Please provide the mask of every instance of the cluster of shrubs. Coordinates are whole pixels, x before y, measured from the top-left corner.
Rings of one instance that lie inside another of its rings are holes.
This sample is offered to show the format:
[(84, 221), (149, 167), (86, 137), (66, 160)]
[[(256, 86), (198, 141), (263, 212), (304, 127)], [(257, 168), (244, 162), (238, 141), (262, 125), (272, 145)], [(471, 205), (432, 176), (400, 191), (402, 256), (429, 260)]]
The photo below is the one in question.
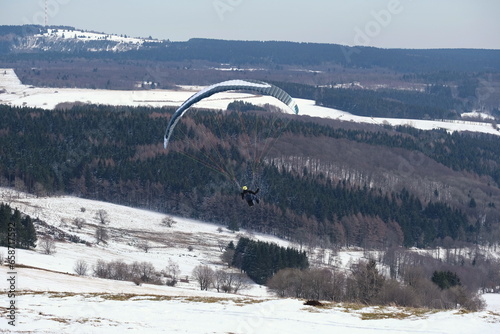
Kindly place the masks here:
[[(107, 262), (103, 260), (99, 259), (92, 268), (92, 276), (100, 278), (127, 281), (131, 281), (138, 285), (145, 283), (162, 285), (165, 284), (172, 286), (177, 285), (178, 266), (175, 264), (169, 264), (166, 270), (160, 271), (156, 270), (152, 263), (144, 261), (140, 262), (136, 261), (130, 264), (125, 263), (123, 260), (118, 260)], [(75, 266), (75, 272), (80, 275), (87, 275), (90, 268), (88, 266), (85, 261), (79, 260)], [(173, 274), (170, 266), (173, 266)]]
[(238, 293), (238, 291), (247, 287), (247, 282), (248, 280), (246, 275), (241, 273), (227, 272), (223, 270), (214, 270), (206, 265), (198, 265), (193, 269), (192, 276), (194, 280), (196, 280), (199, 285), (201, 290), (205, 290), (207, 291), (211, 288), (215, 288), (217, 292), (232, 293)]
[(462, 286), (455, 274), (447, 272), (436, 272), (432, 277), (425, 277), (417, 270), (408, 273), (406, 277), (401, 281), (386, 278), (378, 271), (374, 259), (353, 264), (348, 272), (332, 269), (321, 269), (317, 268), (305, 270), (293, 269), (282, 269), (267, 282), (267, 287), (281, 297), (292, 297), (316, 300), (327, 300), (337, 302), (352, 302), (370, 305), (395, 305), (407, 307), (424, 307), (440, 309), (450, 309), (461, 308), (473, 311), (484, 309), (484, 301), (475, 293)]

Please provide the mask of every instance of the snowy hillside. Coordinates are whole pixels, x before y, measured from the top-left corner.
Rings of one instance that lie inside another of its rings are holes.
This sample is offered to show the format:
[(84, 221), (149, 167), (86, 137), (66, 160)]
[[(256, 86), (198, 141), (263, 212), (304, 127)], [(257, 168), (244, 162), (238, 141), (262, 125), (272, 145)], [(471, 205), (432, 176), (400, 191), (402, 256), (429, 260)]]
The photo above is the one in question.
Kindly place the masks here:
[[(169, 260), (178, 263), (181, 270), (180, 277), (189, 276), (196, 265), (205, 264), (215, 268), (222, 268), (219, 244), (237, 240), (237, 235), (215, 225), (187, 219), (172, 217), (176, 223), (171, 227), (162, 226), (160, 222), (165, 215), (111, 204), (70, 197), (36, 198), (27, 194), (0, 189), (0, 200), (21, 211), (86, 240), (92, 241), (92, 230), (97, 223), (94, 213), (104, 209), (109, 215), (110, 242), (106, 245), (85, 246), (79, 243), (57, 242), (54, 255), (44, 255), (39, 248), (35, 251), (16, 250), (16, 271), (17, 278), (16, 298), (18, 310), (15, 328), (9, 326), (5, 317), (0, 318), (0, 331), (48, 333), (134, 333), (142, 330), (148, 333), (345, 333), (385, 333), (389, 331), (396, 333), (496, 333), (500, 328), (500, 295), (486, 295), (487, 310), (475, 313), (405, 309), (392, 307), (358, 307), (340, 304), (327, 304), (323, 307), (304, 306), (301, 299), (276, 299), (263, 288), (252, 283), (239, 294), (218, 293), (214, 291), (202, 292), (193, 281), (179, 283), (177, 287), (145, 284), (138, 286), (131, 282), (115, 281), (74, 275), (74, 267), (77, 260), (84, 260), (92, 265), (98, 260), (149, 261), (158, 269), (164, 268)], [(346, 252), (339, 255), (341, 265), (346, 265), (350, 258), (362, 256), (362, 252)], [(152, 240), (151, 248), (147, 253), (136, 246), (143, 239)], [(254, 238), (289, 245), (285, 241), (257, 234)], [(80, 230), (71, 223), (76, 218), (83, 218), (86, 222)], [(1, 266), (2, 277), (10, 277), (8, 267)], [(0, 305), (3, 315), (7, 313), (5, 305)], [(8, 291), (4, 283), (1, 290)], [(3, 246), (0, 252), (7, 254)]]
[[(160, 107), (165, 106), (178, 107), (193, 94), (205, 87), (195, 86), (183, 86), (178, 90), (147, 90), (129, 91), (59, 88), (45, 88), (23, 85), (12, 69), (0, 69), (0, 103), (15, 106), (37, 107), (47, 109), (54, 109), (58, 104), (68, 102), (72, 103), (77, 102), (93, 104), (128, 106), (143, 106)], [(315, 105), (314, 100), (296, 99), (299, 109), (299, 115), (306, 116), (338, 119), (343, 121), (365, 123), (382, 125), (389, 124), (394, 126), (399, 125), (409, 126), (425, 130), (434, 129), (445, 129), (449, 131), (470, 131), (500, 135), (500, 131), (496, 130), (489, 122), (476, 122), (461, 120), (451, 120), (447, 121), (381, 118), (357, 116), (347, 112)], [(286, 106), (272, 97), (233, 92), (217, 94), (196, 104), (197, 107), (213, 109), (223, 109), (235, 99), (244, 100), (257, 105), (269, 104), (281, 106), (284, 110)]]
[[(200, 264), (222, 269), (219, 244), (237, 240), (237, 235), (215, 225), (171, 216), (176, 223), (171, 227), (161, 226), (163, 214), (71, 197), (36, 198), (27, 194), (0, 188), (0, 200), (23, 212), (43, 220), (59, 229), (89, 241), (93, 239), (93, 229), (98, 223), (95, 217), (97, 211), (104, 210), (108, 213), (111, 238), (107, 245), (87, 245), (79, 243), (57, 242), (54, 255), (44, 255), (39, 248), (35, 251), (16, 250), (16, 327), (9, 326), (6, 317), (7, 298), (0, 307), (4, 316), (0, 319), (0, 332), (73, 333), (135, 333), (139, 331), (146, 333), (270, 333), (392, 333), (497, 333), (500, 329), (500, 295), (486, 295), (487, 310), (475, 313), (466, 313), (455, 310), (441, 312), (390, 307), (358, 307), (346, 304), (327, 304), (323, 307), (304, 306), (302, 300), (275, 298), (263, 287), (252, 284), (237, 294), (230, 294), (200, 291), (190, 276), (193, 268)], [(77, 260), (83, 260), (92, 265), (99, 259), (107, 261), (122, 260), (127, 263), (135, 261), (149, 261), (158, 269), (164, 268), (169, 260), (179, 264), (181, 277), (189, 276), (189, 283), (181, 282), (175, 287), (145, 284), (138, 286), (131, 282), (115, 281), (75, 275), (74, 267)], [(339, 255), (341, 265), (346, 265), (350, 258), (362, 256), (362, 252), (344, 252)], [(260, 240), (272, 241), (287, 246), (287, 242), (269, 236), (255, 235)], [(146, 252), (136, 246), (144, 239), (150, 240), (152, 248)], [(83, 218), (86, 222), (80, 230), (73, 224), (74, 218)], [(9, 277), (11, 270), (6, 266), (0, 266), (2, 278)], [(6, 256), (6, 247), (1, 247), (0, 251)], [(7, 292), (8, 288), (3, 283), (2, 291)]]

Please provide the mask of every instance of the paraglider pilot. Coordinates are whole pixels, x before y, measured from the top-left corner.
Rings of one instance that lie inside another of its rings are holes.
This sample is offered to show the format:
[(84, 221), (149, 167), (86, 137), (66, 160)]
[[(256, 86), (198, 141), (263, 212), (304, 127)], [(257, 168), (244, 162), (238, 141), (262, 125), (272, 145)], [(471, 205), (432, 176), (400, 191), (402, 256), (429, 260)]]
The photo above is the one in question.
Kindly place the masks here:
[(243, 186), (242, 189), (241, 196), (242, 200), (246, 200), (249, 206), (252, 206), (259, 203), (259, 200), (257, 196), (256, 195), (259, 191), (261, 189), (257, 188), (256, 191), (249, 190), (247, 186)]

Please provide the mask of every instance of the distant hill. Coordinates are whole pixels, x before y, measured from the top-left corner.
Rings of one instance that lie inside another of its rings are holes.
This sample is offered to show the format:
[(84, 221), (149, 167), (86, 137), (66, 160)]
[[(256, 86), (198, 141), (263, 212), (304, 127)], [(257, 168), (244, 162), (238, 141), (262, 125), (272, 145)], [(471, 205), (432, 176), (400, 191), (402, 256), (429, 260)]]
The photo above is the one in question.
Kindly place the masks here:
[(61, 26), (53, 27), (29, 26), (0, 26), (0, 38), (3, 42), (0, 52), (7, 54), (12, 53), (16, 54), (23, 53), (36, 53), (44, 52), (69, 54), (73, 55), (82, 53), (93, 52), (122, 52), (144, 48), (149, 44), (160, 44), (163, 42), (149, 38), (135, 38), (126, 36), (79, 30), (72, 27)]
[(500, 70), (500, 50), (478, 50), (456, 49), (423, 50), (401, 49), (384, 49), (358, 46), (350, 47), (334, 44), (303, 43), (271, 41), (233, 41), (202, 39), (192, 39), (186, 42), (172, 43), (176, 51), (186, 50), (177, 54), (192, 59), (199, 56), (193, 56), (204, 54), (203, 59), (214, 60), (236, 63), (265, 63), (299, 65), (317, 65), (327, 62), (331, 62), (350, 67), (368, 68), (381, 67), (403, 72), (426, 72), (438, 70), (445, 71), (471, 71)]
[(240, 65), (247, 64), (288, 65), (311, 66), (331, 63), (352, 68), (385, 68), (400, 72), (464, 71), (469, 72), (500, 71), (500, 50), (456, 49), (435, 49), (427, 50), (405, 49), (384, 49), (360, 46), (350, 47), (334, 44), (305, 43), (274, 41), (236, 41), (205, 39), (191, 39), (185, 42), (171, 42), (167, 40), (157, 40), (150, 38), (133, 38), (125, 36), (84, 31), (64, 26), (55, 26), (47, 27), (26, 25), (24, 26), (0, 26), (0, 55), (4, 57), (20, 53), (40, 57), (39, 53), (44, 52), (44, 57), (50, 58), (71, 57), (76, 55), (85, 57), (98, 58), (118, 57), (124, 59), (170, 61), (203, 60)]

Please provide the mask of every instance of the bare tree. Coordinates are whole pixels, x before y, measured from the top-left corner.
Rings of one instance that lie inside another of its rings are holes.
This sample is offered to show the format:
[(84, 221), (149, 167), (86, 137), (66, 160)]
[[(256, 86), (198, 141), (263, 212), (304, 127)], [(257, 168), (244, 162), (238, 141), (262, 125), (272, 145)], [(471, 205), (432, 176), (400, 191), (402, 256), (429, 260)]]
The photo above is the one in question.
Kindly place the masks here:
[(74, 268), (75, 273), (81, 276), (86, 276), (87, 274), (88, 269), (88, 265), (86, 261), (81, 259), (76, 261)]
[(277, 272), (267, 283), (268, 288), (275, 292), (279, 297), (291, 297), (302, 298), (304, 295), (304, 272), (298, 269), (286, 268)]
[(400, 284), (399, 282), (393, 279), (388, 279), (384, 284), (380, 290), (376, 298), (377, 304), (386, 305), (394, 304), (399, 306), (408, 307), (416, 307), (419, 305), (418, 294), (416, 290), (413, 287)]
[(85, 223), (86, 222), (84, 218), (76, 218), (73, 220), (73, 224), (78, 228), (76, 229), (81, 229)]
[(226, 284), (228, 279), (229, 274), (222, 270), (216, 270), (214, 274), (214, 277), (213, 284), (217, 291), (219, 293), (221, 289), (225, 292), (230, 292), (230, 290)]
[(176, 225), (176, 221), (170, 217), (167, 216), (163, 218), (161, 223), (163, 226), (171, 228), (175, 223)]
[(142, 284), (141, 275), (140, 263), (137, 260), (130, 265), (130, 272), (133, 283), (134, 282), (138, 285)]
[(213, 284), (214, 280), (214, 276), (215, 274), (213, 270), (209, 266), (203, 265), (197, 265), (193, 270), (192, 274), (194, 278), (198, 281), (201, 290), (208, 290), (209, 287)]
[(151, 247), (150, 242), (146, 240), (147, 241), (142, 241), (139, 243), (138, 243), (137, 247), (142, 250), (144, 250), (147, 254), (148, 252)]
[(106, 210), (102, 209), (101, 209), (97, 211), (95, 217), (98, 221), (100, 223), (104, 225), (108, 224), (110, 222), (109, 220), (109, 216)]
[(150, 283), (157, 282), (157, 273), (152, 263), (144, 261), (143, 262), (139, 262), (135, 261), (130, 267), (130, 271), (133, 281), (139, 280), (145, 283)]
[(35, 182), (34, 188), (34, 192), (37, 198), (40, 197), (46, 196), (47, 195), (47, 191), (43, 185), (39, 182)]
[(123, 281), (131, 279), (131, 275), (129, 267), (123, 260), (118, 260), (110, 262), (107, 264), (108, 270), (108, 278), (116, 280), (123, 280)]
[(345, 300), (345, 296), (346, 294), (345, 290), (346, 282), (346, 276), (344, 272), (339, 270), (332, 270), (332, 279), (330, 283), (330, 299), (334, 301), (341, 301)]
[(180, 268), (178, 264), (170, 259), (169, 258), (168, 264), (166, 268), (167, 274), (168, 275), (174, 280), (177, 281), (177, 279), (180, 274)]
[(55, 243), (52, 237), (48, 236), (44, 236), (41, 240), (40, 243), (40, 247), (43, 253), (49, 255), (54, 254), (56, 249)]
[(96, 242), (98, 245), (101, 241), (102, 242), (105, 244), (107, 244), (108, 239), (109, 241), (109, 236), (108, 232), (106, 228), (102, 226), (98, 226), (100, 227), (97, 227), (95, 233)]
[(102, 278), (108, 278), (108, 267), (105, 261), (99, 258), (93, 268), (93, 273), (95, 277)]
[(226, 283), (223, 287), (223, 291), (226, 292), (230, 292), (237, 293), (238, 291), (247, 287), (246, 280), (246, 276), (245, 274), (235, 273), (229, 273), (227, 277)]
[(227, 248), (223, 253), (221, 256), (221, 260), (230, 267), (231, 267), (233, 259), (235, 252), (235, 251), (236, 250)]
[(372, 303), (383, 285), (385, 280), (383, 276), (379, 273), (376, 267), (376, 262), (370, 259), (367, 263), (359, 262), (351, 267), (352, 274), (351, 287), (355, 299), (363, 303), (368, 304)]
[(217, 270), (214, 274), (213, 286), (216, 288), (217, 292), (233, 293), (237, 293), (241, 289), (245, 287), (245, 275), (237, 273), (229, 273), (222, 270)]
[(305, 276), (304, 289), (306, 294), (306, 298), (318, 300), (323, 299), (327, 299), (330, 294), (331, 296), (331, 288), (333, 275), (330, 270), (326, 269), (314, 268), (316, 269), (311, 269), (305, 272)]

